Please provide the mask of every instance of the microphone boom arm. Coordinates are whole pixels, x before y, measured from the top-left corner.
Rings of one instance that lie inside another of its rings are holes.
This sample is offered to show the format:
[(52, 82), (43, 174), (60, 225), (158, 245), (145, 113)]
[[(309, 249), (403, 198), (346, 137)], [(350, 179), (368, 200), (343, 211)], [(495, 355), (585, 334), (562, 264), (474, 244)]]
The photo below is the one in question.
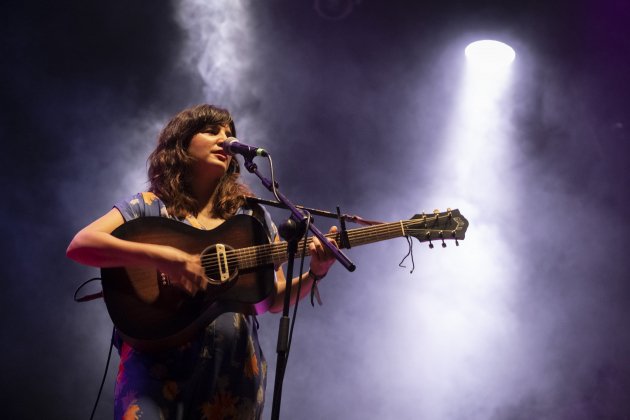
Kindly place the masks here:
[[(322, 233), (313, 223), (309, 223), (308, 227), (312, 234), (319, 239), (322, 244), (323, 245), (328, 248), (339, 263), (345, 267), (348, 271), (352, 272), (356, 269), (356, 265), (339, 249), (331, 244), (327, 238)], [(280, 192), (275, 188), (275, 194), (282, 205), (291, 211), (291, 218), (298, 223), (304, 222), (306, 218), (303, 212), (294, 205)], [(261, 181), (264, 187), (273, 193), (274, 190), (272, 182), (258, 171), (257, 165), (253, 162), (252, 158), (244, 157), (244, 165), (249, 172), (255, 174)]]

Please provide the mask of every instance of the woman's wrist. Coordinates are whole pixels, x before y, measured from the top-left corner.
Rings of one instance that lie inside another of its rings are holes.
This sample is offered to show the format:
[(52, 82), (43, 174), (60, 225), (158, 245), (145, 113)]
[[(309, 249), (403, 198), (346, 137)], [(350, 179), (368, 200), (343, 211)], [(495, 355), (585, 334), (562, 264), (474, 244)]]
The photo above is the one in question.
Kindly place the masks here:
[(322, 275), (318, 275), (315, 273), (314, 273), (312, 269), (309, 269), (308, 274), (308, 276), (312, 278), (316, 283), (325, 277), (327, 273), (326, 273)]
[(311, 304), (313, 307), (315, 298), (320, 306), (324, 303), (322, 301), (318, 289), (318, 282), (326, 276), (326, 274), (322, 275), (318, 275), (314, 273), (312, 269), (309, 268), (308, 275), (313, 281), (311, 289), (311, 294), (310, 298)]

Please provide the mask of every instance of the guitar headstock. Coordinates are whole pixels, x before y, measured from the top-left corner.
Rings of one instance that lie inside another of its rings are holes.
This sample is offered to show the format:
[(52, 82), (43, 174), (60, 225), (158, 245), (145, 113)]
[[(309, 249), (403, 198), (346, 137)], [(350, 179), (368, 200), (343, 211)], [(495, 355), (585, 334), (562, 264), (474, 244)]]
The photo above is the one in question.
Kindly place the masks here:
[(433, 248), (433, 241), (441, 241), (442, 247), (446, 247), (445, 240), (455, 240), (455, 245), (459, 245), (459, 240), (463, 240), (468, 226), (468, 222), (457, 209), (454, 210), (448, 209), (444, 212), (435, 209), (432, 214), (416, 214), (410, 220), (406, 221), (404, 228), (407, 235), (415, 237), (419, 242), (429, 242), (429, 247)]

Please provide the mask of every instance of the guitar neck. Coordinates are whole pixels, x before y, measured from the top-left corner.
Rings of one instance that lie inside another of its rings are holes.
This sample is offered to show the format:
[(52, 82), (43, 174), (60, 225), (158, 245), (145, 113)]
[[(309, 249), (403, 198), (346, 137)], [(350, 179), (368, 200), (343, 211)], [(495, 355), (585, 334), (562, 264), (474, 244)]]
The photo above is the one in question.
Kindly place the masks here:
[[(385, 223), (377, 225), (347, 230), (347, 244), (342, 241), (340, 232), (326, 234), (325, 237), (329, 239), (334, 239), (341, 248), (349, 248), (391, 239), (408, 235), (406, 234), (406, 226), (410, 221), (399, 221), (397, 222)], [(286, 242), (281, 242), (244, 248), (236, 250), (239, 266), (241, 269), (252, 268), (273, 264), (277, 266), (287, 261), (288, 257)], [(312, 241), (312, 237), (307, 239), (306, 247), (304, 247), (304, 240), (300, 240), (296, 257), (300, 258), (304, 255), (309, 256), (310, 254), (309, 246)]]
[[(431, 241), (437, 240), (442, 242), (442, 246), (446, 247), (445, 240), (454, 240), (457, 246), (459, 240), (464, 239), (469, 222), (464, 218), (458, 210), (447, 209), (447, 211), (440, 213), (436, 209), (432, 215), (420, 214), (414, 215), (412, 219), (347, 230), (346, 240), (342, 240), (340, 232), (324, 235), (329, 239), (334, 239), (341, 248), (349, 248), (405, 236), (411, 236), (422, 242), (429, 242), (429, 246), (433, 247)], [(287, 242), (281, 242), (242, 248), (234, 251), (238, 260), (238, 266), (242, 269), (252, 269), (264, 266), (273, 265), (277, 266), (287, 261)], [(304, 255), (310, 255), (309, 246), (313, 238), (307, 238), (305, 247), (304, 239), (300, 241), (298, 245), (297, 257), (300, 258)]]

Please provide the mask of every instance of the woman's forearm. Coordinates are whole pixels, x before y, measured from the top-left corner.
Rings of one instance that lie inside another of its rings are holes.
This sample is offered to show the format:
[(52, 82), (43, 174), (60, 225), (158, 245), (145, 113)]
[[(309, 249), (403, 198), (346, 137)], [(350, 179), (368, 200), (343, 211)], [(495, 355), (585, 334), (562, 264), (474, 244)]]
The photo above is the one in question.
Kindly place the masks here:
[(169, 248), (161, 245), (147, 244), (122, 240), (117, 238), (106, 232), (87, 230), (83, 230), (77, 234), (70, 244), (67, 250), (67, 256), (72, 259), (80, 263), (91, 266), (100, 267), (131, 266), (157, 266), (159, 261), (163, 259)]

